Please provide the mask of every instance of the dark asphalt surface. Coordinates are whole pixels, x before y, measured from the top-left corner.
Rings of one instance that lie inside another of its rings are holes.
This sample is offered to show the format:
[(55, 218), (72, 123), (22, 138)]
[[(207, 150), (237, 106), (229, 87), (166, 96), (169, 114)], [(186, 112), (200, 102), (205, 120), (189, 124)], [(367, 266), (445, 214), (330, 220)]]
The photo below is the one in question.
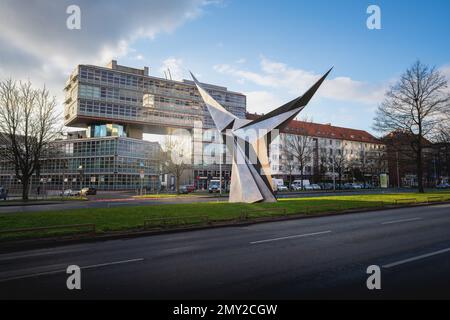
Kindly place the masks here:
[[(68, 299), (89, 298), (198, 299), (264, 299), (357, 298), (381, 299), (400, 298), (450, 298), (450, 204), (409, 208), (278, 222), (177, 233), (123, 240), (117, 240), (0, 254), (0, 299), (31, 298), (44, 299), (49, 298)], [(69, 291), (66, 287), (66, 267), (73, 264), (80, 265), (82, 290)], [(367, 267), (374, 264), (381, 267), (381, 290), (370, 291), (366, 287)]]

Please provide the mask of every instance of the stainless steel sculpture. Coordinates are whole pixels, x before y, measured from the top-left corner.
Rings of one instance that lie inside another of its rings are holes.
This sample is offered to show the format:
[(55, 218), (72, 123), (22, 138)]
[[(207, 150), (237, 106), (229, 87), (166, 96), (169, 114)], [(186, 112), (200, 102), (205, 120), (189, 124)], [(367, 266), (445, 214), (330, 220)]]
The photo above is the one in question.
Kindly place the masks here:
[(221, 105), (205, 91), (191, 72), (191, 75), (218, 131), (226, 138), (228, 150), (232, 153), (232, 173), (230, 189), (229, 202), (240, 202), (251, 203), (263, 201), (268, 202), (275, 202), (276, 198), (274, 194), (268, 155), (268, 147), (278, 130), (284, 127), (302, 111), (331, 71), (331, 69), (323, 76), (307, 91), (301, 96), (266, 114), (255, 120), (239, 119)]

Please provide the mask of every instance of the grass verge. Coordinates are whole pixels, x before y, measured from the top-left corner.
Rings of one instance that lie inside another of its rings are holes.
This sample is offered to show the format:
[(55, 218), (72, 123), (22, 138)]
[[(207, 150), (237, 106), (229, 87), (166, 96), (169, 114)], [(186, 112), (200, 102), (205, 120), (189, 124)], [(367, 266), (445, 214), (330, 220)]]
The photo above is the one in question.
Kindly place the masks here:
[(146, 206), (84, 209), (77, 209), (61, 211), (48, 211), (28, 213), (9, 213), (0, 215), (0, 241), (16, 239), (35, 238), (72, 234), (75, 230), (50, 230), (16, 233), (1, 233), (5, 230), (50, 226), (80, 224), (95, 224), (97, 233), (106, 233), (114, 231), (137, 230), (143, 230), (145, 219), (149, 228), (156, 227), (162, 224), (166, 227), (172, 227), (185, 224), (194, 225), (204, 223), (205, 219), (209, 221), (230, 221), (242, 218), (243, 214), (249, 220), (265, 217), (300, 214), (311, 215), (327, 212), (338, 212), (353, 209), (359, 209), (374, 208), (387, 205), (444, 201), (450, 200), (450, 192), (434, 192), (424, 194), (414, 193), (377, 194), (367, 195), (329, 196), (306, 198), (291, 198), (281, 199), (276, 203), (259, 203), (253, 204), (218, 202), (183, 204), (171, 204)]

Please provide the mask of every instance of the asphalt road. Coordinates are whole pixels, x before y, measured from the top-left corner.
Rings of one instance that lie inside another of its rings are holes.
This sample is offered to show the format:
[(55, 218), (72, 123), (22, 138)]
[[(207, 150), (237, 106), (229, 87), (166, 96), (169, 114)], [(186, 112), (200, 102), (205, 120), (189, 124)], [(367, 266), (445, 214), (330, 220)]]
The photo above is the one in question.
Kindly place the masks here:
[[(371, 298), (450, 298), (450, 204), (410, 208), (354, 214), (202, 230), (146, 237), (74, 245), (4, 254), (0, 254), (0, 299), (28, 298), (44, 299), (49, 298), (68, 299), (89, 298), (200, 299), (250, 299)], [(81, 267), (81, 290), (67, 290), (65, 268), (74, 264)], [(366, 270), (369, 265), (378, 265), (381, 269), (381, 290), (368, 290), (366, 286)]]

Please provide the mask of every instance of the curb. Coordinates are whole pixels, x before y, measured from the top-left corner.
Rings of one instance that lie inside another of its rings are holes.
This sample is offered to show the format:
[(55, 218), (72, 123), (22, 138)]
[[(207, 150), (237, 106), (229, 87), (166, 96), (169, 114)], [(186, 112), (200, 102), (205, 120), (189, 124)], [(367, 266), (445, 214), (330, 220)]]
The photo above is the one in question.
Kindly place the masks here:
[(0, 208), (2, 207), (6, 207), (23, 206), (28, 206), (43, 205), (47, 205), (58, 204), (65, 203), (62, 201), (44, 201), (40, 202), (26, 202), (14, 203), (0, 204)]
[(39, 239), (32, 239), (12, 241), (7, 241), (0, 244), (0, 249), (5, 253), (45, 248), (51, 246), (59, 246), (114, 240), (139, 238), (139, 237), (159, 235), (201, 230), (241, 226), (247, 226), (255, 224), (305, 219), (311, 219), (332, 216), (363, 213), (369, 212), (410, 208), (429, 206), (433, 206), (445, 204), (450, 204), (450, 201), (442, 201), (444, 202), (420, 203), (405, 205), (388, 205), (381, 207), (358, 209), (352, 209), (336, 212), (326, 212), (310, 215), (304, 213), (285, 215), (287, 216), (264, 217), (248, 220), (239, 221), (241, 220), (218, 222), (213, 224), (205, 225), (181, 227), (168, 229), (148, 230), (135, 229), (137, 231), (119, 232), (114, 232), (88, 237), (79, 237), (75, 238), (71, 237), (61, 238), (63, 237)]

